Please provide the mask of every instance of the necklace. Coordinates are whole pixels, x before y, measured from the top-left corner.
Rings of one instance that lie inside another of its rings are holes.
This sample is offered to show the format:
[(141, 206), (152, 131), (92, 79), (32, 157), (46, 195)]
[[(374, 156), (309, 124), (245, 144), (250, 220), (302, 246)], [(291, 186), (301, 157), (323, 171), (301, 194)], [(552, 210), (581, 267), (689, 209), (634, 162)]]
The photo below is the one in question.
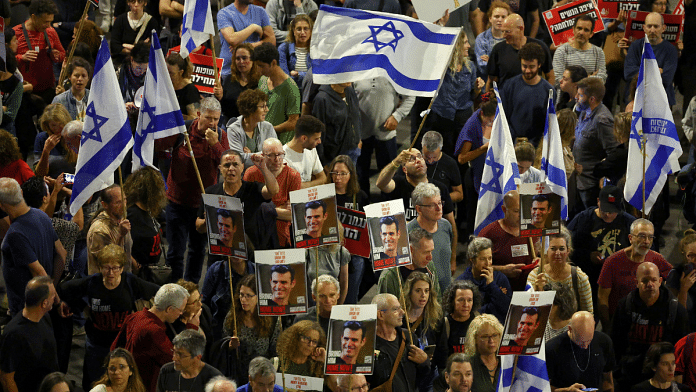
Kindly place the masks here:
[[(179, 372), (179, 380), (178, 378), (179, 386), (179, 392), (182, 392), (181, 387), (181, 380), (182, 376), (180, 375), (183, 373)], [(194, 383), (195, 385), (195, 382), (198, 376), (202, 370), (202, 369), (200, 370), (196, 376), (195, 376), (190, 385), (193, 386)]]
[(575, 344), (571, 341), (571, 349), (575, 363), (579, 370), (584, 373), (587, 369), (589, 365), (589, 361), (591, 354), (589, 346), (588, 348), (588, 357), (587, 362), (584, 369), (580, 367), (575, 354), (575, 350), (574, 348)]

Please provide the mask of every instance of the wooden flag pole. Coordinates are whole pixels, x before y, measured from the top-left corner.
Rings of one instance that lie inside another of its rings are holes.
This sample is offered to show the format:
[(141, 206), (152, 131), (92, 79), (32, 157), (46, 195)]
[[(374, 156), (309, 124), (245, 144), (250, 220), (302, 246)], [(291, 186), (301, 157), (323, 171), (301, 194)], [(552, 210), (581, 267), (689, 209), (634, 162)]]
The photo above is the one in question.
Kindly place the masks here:
[[(231, 301), (231, 305), (232, 303), (231, 309), (233, 317), (233, 321), (234, 335), (238, 337), (237, 324), (237, 319), (235, 305), (235, 301), (233, 284), (232, 273), (232, 260), (231, 256), (228, 256), (229, 283), (230, 287)], [(240, 353), (238, 348), (235, 349), (238, 360), (240, 357)]]
[[(118, 167), (118, 172), (120, 189), (123, 203), (123, 219), (127, 219), (127, 208), (125, 195), (123, 187), (122, 170), (120, 164)], [(89, 5), (89, 0), (88, 3)]]
[(642, 212), (642, 218), (646, 218), (645, 208), (646, 204), (646, 186), (645, 182), (646, 162), (646, 157), (647, 153), (646, 148), (646, 141), (644, 135), (641, 135), (642, 149), (641, 148), (642, 154), (642, 209), (641, 214)]
[(210, 37), (211, 48), (213, 61), (214, 74), (215, 82), (216, 86), (219, 81), (218, 79), (218, 75), (219, 71), (217, 67), (217, 59), (214, 40), (214, 36), (212, 34)]
[(419, 136), (430, 111), (435, 98), (434, 96), (431, 100), (427, 110), (426, 111), (420, 124), (417, 132), (408, 150), (412, 149), (418, 139)]
[(205, 190), (200, 174), (195, 158), (187, 131), (183, 133), (185, 137), (186, 142), (194, 168), (199, 184), (201, 188), (202, 194), (205, 194)]
[(414, 344), (408, 313), (406, 310), (406, 303), (401, 280), (400, 273), (398, 270), (398, 265), (396, 268), (397, 278), (399, 285), (400, 297), (404, 307), (404, 315), (406, 320), (406, 324), (408, 329), (411, 344)]
[(58, 86), (62, 86), (62, 82), (64, 81), (65, 77), (65, 72), (68, 67), (67, 66), (71, 63), (77, 43), (79, 40), (84, 26), (84, 22), (87, 16), (88, 11), (91, 4), (89, 0), (86, 3), (79, 25), (78, 30), (75, 36), (75, 39), (71, 48), (66, 64), (62, 69), (58, 81)]
[(535, 252), (533, 237), (528, 237), (529, 243), (531, 250), (531, 254), (532, 252), (533, 259), (536, 259), (536, 250)]
[[(315, 247), (315, 266), (316, 270), (315, 285), (315, 289), (318, 293), (319, 288), (319, 284), (318, 280), (319, 276), (319, 256), (318, 247)], [(318, 303), (319, 302), (315, 303), (315, 307), (317, 316), (317, 323), (320, 324), (318, 304)]]
[[(285, 372), (284, 360), (284, 356), (280, 355), (282, 356), (279, 356), (279, 367), (281, 368), (282, 380), (282, 384), (283, 390), (284, 392), (286, 391)], [(282, 316), (278, 316), (278, 321), (280, 324), (280, 332), (279, 336), (282, 335), (283, 329)]]

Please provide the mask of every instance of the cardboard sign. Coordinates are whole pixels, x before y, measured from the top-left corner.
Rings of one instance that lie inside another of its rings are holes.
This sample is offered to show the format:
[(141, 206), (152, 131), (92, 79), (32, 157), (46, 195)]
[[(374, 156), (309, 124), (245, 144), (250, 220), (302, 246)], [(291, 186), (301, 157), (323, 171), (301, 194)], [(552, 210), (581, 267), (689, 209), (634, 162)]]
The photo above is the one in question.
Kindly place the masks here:
[(453, 11), (470, 2), (472, 0), (413, 0), (412, 2), (419, 19), (428, 22), (434, 23), (442, 17), (447, 9), (450, 15), (454, 12)]
[(264, 316), (289, 315), (307, 312), (307, 306), (306, 295), (307, 291), (306, 276), (306, 249), (284, 249), (282, 250), (275, 250), (255, 251), (257, 286), (259, 315)]
[(579, 0), (574, 2), (555, 8), (549, 10), (543, 13), (544, 20), (555, 45), (559, 46), (569, 41), (573, 36), (573, 28), (576, 18), (587, 13), (595, 19), (595, 25), (593, 34), (604, 30), (604, 24), (599, 16), (599, 12), (593, 0)]
[(311, 392), (323, 392), (324, 378), (318, 378), (286, 373), (283, 381), (283, 372), (278, 371), (276, 374), (275, 384), (281, 386), (288, 392), (304, 391)]
[(244, 232), (244, 223), (242, 205), (241, 201), (237, 198), (220, 195), (203, 194), (203, 201), (205, 205), (206, 219), (206, 224), (209, 242), (209, 251), (211, 254), (233, 256), (243, 259), (247, 259), (247, 253)]
[(532, 291), (515, 291), (507, 314), (500, 346), (498, 350), (498, 355), (535, 355), (539, 353), (541, 348), (545, 329), (553, 302), (555, 291), (536, 292)]
[(335, 185), (333, 183), (289, 192), (293, 221), (295, 244), (295, 248), (307, 248), (339, 242), (335, 193)]
[(372, 374), (375, 348), (377, 305), (372, 304), (368, 305), (337, 305), (332, 307), (327, 338), (327, 356), (325, 364), (325, 374)]
[(369, 242), (365, 240), (368, 236), (366, 213), (357, 211), (339, 206), (337, 206), (337, 216), (344, 229), (344, 245), (352, 255), (355, 255), (367, 258), (370, 258), (370, 249)]
[[(646, 17), (649, 13), (640, 11), (629, 11), (625, 27), (626, 25), (625, 37), (631, 42), (645, 37), (645, 33), (643, 29), (643, 25)], [(662, 14), (666, 25), (666, 29), (662, 36), (663, 39), (668, 41), (677, 46), (676, 42), (679, 38), (683, 29), (684, 15)]]
[(372, 204), (364, 207), (368, 221), (368, 227), (370, 235), (370, 240), (372, 248), (373, 269), (376, 271), (389, 268), (411, 264), (410, 249), (402, 198), (390, 201)]
[[(190, 53), (189, 58), (193, 66), (193, 70), (191, 74), (191, 81), (198, 89), (200, 93), (209, 94), (213, 94), (213, 90), (215, 83), (213, 63), (213, 57), (198, 54)], [(217, 60), (218, 71), (222, 69), (223, 59), (219, 58)]]
[(560, 196), (550, 192), (550, 190), (544, 182), (536, 183), (521, 184), (519, 187), (520, 201), (520, 237), (535, 237), (556, 234), (560, 231), (560, 226), (561, 222), (560, 215), (561, 200)]
[(633, 10), (637, 11), (639, 8), (640, 1), (626, 0), (598, 0), (597, 4), (600, 14), (602, 18), (612, 18), (614, 19), (618, 17), (620, 11), (624, 10), (629, 11)]

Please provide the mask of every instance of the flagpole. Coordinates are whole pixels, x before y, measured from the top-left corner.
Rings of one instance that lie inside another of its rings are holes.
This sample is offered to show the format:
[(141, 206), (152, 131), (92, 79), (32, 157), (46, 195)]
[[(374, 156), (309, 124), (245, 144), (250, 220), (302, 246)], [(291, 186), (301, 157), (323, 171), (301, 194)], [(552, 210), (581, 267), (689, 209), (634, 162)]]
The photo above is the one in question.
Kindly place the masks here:
[(214, 37), (211, 33), (210, 38), (211, 47), (213, 62), (214, 75), (215, 81), (215, 85), (219, 84), (218, 83), (218, 73), (219, 71), (217, 67), (217, 59), (215, 45), (214, 41)]
[(193, 165), (199, 184), (201, 188), (202, 194), (205, 194), (205, 190), (195, 158), (187, 131), (183, 133), (185, 138)]
[(430, 111), (433, 103), (437, 95), (437, 93), (432, 99), (431, 97), (431, 101), (419, 126), (417, 133), (412, 141), (411, 146), (410, 144), (409, 150), (411, 150), (414, 146), (419, 136)]
[[(235, 307), (234, 302), (234, 291), (233, 284), (232, 265), (232, 260), (231, 256), (228, 256), (229, 283), (230, 287), (231, 299), (232, 306), (231, 307), (233, 318), (234, 336), (238, 336), (237, 327), (237, 320)], [(239, 356), (239, 351), (237, 355)]]
[[(74, 53), (76, 47), (81, 35), (84, 26), (84, 22), (87, 16), (90, 4), (91, 4), (89, 0), (86, 3), (79, 25), (78, 30), (75, 36), (75, 39), (71, 48), (69, 56), (65, 65), (69, 65), (71, 63)], [(62, 83), (65, 77), (65, 72), (68, 67), (62, 67), (60, 75), (58, 81), (58, 86), (62, 86)]]
[[(318, 247), (315, 247), (315, 267), (316, 265), (315, 289), (318, 294), (319, 288), (319, 280), (318, 282), (319, 276), (319, 263), (318, 259), (319, 259)], [(317, 323), (320, 323), (318, 304), (315, 304), (317, 312)]]
[(646, 218), (645, 210), (646, 200), (646, 186), (645, 182), (646, 162), (646, 157), (647, 153), (646, 148), (646, 140), (644, 136), (645, 135), (641, 135), (641, 142), (642, 146), (641, 150), (642, 156), (642, 208), (641, 212), (642, 214), (642, 218)]
[[(397, 279), (399, 283), (399, 288), (401, 300), (403, 304), (404, 307), (406, 307), (405, 297), (404, 294), (401, 280), (400, 273), (398, 269), (399, 268), (397, 265), (396, 269)], [(405, 308), (404, 311), (404, 316), (406, 320), (406, 324), (408, 329), (411, 344), (414, 344), (410, 322), (408, 315), (408, 310), (407, 312)]]
[[(123, 183), (121, 166), (119, 164), (118, 169), (119, 183), (121, 192), (122, 200), (122, 201), (126, 201), (123, 187)], [(121, 204), (123, 204), (123, 219), (127, 219), (127, 206), (125, 202)], [(89, 5), (89, 0), (88, 3)]]

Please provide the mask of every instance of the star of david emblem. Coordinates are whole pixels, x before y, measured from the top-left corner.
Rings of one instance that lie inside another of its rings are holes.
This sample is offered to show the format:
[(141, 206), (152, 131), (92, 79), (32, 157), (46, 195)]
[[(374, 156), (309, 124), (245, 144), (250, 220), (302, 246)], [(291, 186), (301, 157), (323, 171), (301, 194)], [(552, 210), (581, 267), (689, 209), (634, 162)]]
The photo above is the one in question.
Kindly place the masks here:
[(504, 168), (502, 164), (495, 162), (490, 156), (486, 156), (486, 164), (490, 166), (493, 170), (493, 174), (489, 183), (482, 183), (481, 187), (484, 192), (490, 191), (495, 193), (502, 194), (502, 191), (498, 182), (498, 179), (502, 176)]
[(636, 128), (637, 123), (642, 120), (642, 108), (638, 113), (633, 115), (632, 121), (631, 128), (630, 138), (636, 140), (641, 147), (642, 149), (642, 143), (641, 136), (637, 129)]
[(86, 115), (93, 118), (93, 129), (88, 132), (83, 132), (83, 136), (81, 140), (81, 146), (89, 139), (94, 140), (99, 143), (102, 143), (102, 139), (100, 129), (103, 125), (107, 123), (109, 119), (108, 117), (100, 116), (96, 113), (94, 103), (93, 101), (86, 109)]
[[(395, 51), (398, 41), (404, 37), (404, 35), (401, 31), (397, 30), (393, 22), (389, 21), (382, 26), (374, 26), (370, 25), (369, 27), (371, 31), (371, 36), (363, 41), (363, 43), (372, 43), (375, 47), (375, 51), (379, 51), (384, 48), (388, 46), (392, 48), (394, 52)], [(387, 42), (382, 42), (378, 36), (381, 32), (385, 32), (393, 34), (393, 38)]]
[(155, 133), (155, 125), (156, 113), (155, 115), (156, 106), (150, 106), (148, 100), (144, 99), (143, 101), (142, 110), (141, 108), (142, 113), (147, 114), (149, 120), (147, 126), (142, 131), (144, 138), (150, 133)]

